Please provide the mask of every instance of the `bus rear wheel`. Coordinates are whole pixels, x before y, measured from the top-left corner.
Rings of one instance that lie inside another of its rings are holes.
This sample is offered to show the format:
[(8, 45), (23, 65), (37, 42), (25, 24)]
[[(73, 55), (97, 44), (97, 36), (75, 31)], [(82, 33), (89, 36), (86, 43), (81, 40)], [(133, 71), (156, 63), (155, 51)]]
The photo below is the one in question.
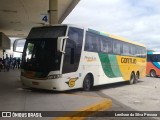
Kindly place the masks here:
[(150, 73), (150, 77), (156, 77), (156, 73), (155, 70), (151, 70)]
[(129, 83), (130, 84), (136, 83), (135, 82), (136, 80), (135, 75), (132, 71), (130, 78)]
[(83, 85), (83, 90), (85, 91), (89, 91), (93, 85), (92, 84), (92, 77), (89, 75), (88, 75), (84, 78)]
[(135, 83), (137, 83), (140, 76), (139, 72), (137, 72), (135, 76), (134, 84)]

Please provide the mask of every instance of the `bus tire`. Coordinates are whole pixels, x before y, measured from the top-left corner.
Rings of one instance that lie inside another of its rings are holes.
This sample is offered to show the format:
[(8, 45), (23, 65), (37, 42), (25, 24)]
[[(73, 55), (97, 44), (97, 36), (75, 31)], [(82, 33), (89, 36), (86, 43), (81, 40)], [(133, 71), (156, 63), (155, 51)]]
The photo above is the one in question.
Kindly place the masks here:
[(83, 82), (83, 90), (86, 91), (90, 91), (91, 87), (92, 89), (93, 84), (91, 75), (86, 75)]
[(129, 82), (130, 85), (134, 83), (136, 78), (135, 79), (135, 75), (132, 71)]
[(157, 76), (155, 70), (151, 70), (150, 73), (150, 77), (156, 77)]
[(140, 76), (139, 71), (137, 71), (137, 74), (136, 72), (134, 83), (137, 83)]

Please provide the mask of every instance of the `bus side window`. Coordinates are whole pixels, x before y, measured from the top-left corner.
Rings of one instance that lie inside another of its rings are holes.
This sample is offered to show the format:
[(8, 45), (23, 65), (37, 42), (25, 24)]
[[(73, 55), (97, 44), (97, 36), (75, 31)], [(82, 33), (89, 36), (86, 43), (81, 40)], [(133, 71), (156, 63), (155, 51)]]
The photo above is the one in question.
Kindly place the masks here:
[(109, 51), (108, 45), (106, 41), (102, 40), (100, 41), (101, 45), (101, 52), (103, 52), (108, 53)]
[(150, 59), (152, 58), (150, 54), (147, 54), (147, 61), (149, 62), (153, 61)]
[(154, 54), (152, 58), (153, 58), (153, 62), (158, 62), (158, 54)]
[(101, 35), (100, 40), (101, 52), (108, 53), (112, 53), (112, 44), (111, 40), (106, 37), (102, 37)]
[(114, 40), (113, 43), (113, 53), (116, 54), (121, 54), (121, 43), (118, 41)]
[(123, 43), (123, 53), (121, 54), (125, 55), (129, 55), (130, 54), (129, 51), (129, 45), (127, 43)]
[(77, 71), (79, 65), (82, 48), (83, 36), (83, 30), (78, 28), (70, 27), (69, 30), (68, 35), (69, 37), (67, 41), (66, 40), (65, 52), (64, 57), (63, 68), (62, 73), (66, 73), (73, 72)]
[(90, 51), (94, 51), (94, 47), (92, 41), (92, 37), (88, 35), (86, 37), (86, 50)]
[(92, 52), (98, 52), (99, 50), (99, 36), (97, 34), (91, 33), (87, 31), (86, 34), (85, 47), (85, 49), (84, 50)]
[(139, 46), (134, 47), (136, 48), (136, 56), (139, 57), (143, 58), (146, 57), (145, 48), (144, 49)]
[(142, 50), (142, 58), (146, 58), (146, 49), (145, 48), (141, 48)]

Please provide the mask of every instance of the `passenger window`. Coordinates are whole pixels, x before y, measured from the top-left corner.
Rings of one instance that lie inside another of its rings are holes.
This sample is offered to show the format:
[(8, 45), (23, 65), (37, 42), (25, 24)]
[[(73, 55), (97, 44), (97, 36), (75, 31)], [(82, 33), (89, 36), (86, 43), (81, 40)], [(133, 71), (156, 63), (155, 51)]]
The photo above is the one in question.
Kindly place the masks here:
[(136, 49), (135, 45), (130, 45), (130, 55), (135, 56), (136, 54), (136, 50), (135, 47)]
[(101, 52), (108, 53), (112, 53), (112, 41), (108, 39), (106, 38), (108, 37), (100, 37), (100, 40)]
[(92, 34), (94, 33), (87, 32), (86, 35), (85, 48), (86, 51), (97, 52), (99, 51), (99, 36), (96, 34)]
[(127, 43), (123, 43), (123, 55), (130, 55), (129, 50), (129, 45)]
[(136, 56), (138, 57), (142, 57), (142, 54), (143, 52), (141, 48), (142, 47), (136, 46)]
[(118, 41), (113, 41), (113, 53), (116, 54), (121, 54), (121, 43)]
[(69, 30), (68, 35), (69, 37), (66, 42), (66, 45), (64, 57), (63, 68), (62, 73), (66, 73), (73, 72), (77, 71), (77, 70), (79, 66), (80, 58), (82, 49), (83, 35), (83, 30), (78, 28), (70, 27)]
[(145, 58), (146, 58), (146, 53), (147, 55), (146, 50), (145, 48), (144, 48), (142, 48), (142, 57)]

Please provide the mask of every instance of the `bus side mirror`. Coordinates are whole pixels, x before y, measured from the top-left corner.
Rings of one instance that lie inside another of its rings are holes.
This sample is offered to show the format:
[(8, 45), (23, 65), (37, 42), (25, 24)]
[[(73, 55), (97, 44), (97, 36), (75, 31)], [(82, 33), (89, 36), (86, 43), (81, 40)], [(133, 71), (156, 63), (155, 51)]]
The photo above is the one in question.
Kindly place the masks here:
[(64, 53), (65, 53), (63, 49), (64, 42), (65, 44), (66, 42), (66, 38), (67, 40), (68, 36), (63, 36), (65, 37), (58, 37), (57, 44), (57, 51)]
[(22, 53), (23, 51), (24, 46), (26, 39), (25, 38), (23, 39), (16, 39), (13, 44), (13, 52), (17, 52)]

